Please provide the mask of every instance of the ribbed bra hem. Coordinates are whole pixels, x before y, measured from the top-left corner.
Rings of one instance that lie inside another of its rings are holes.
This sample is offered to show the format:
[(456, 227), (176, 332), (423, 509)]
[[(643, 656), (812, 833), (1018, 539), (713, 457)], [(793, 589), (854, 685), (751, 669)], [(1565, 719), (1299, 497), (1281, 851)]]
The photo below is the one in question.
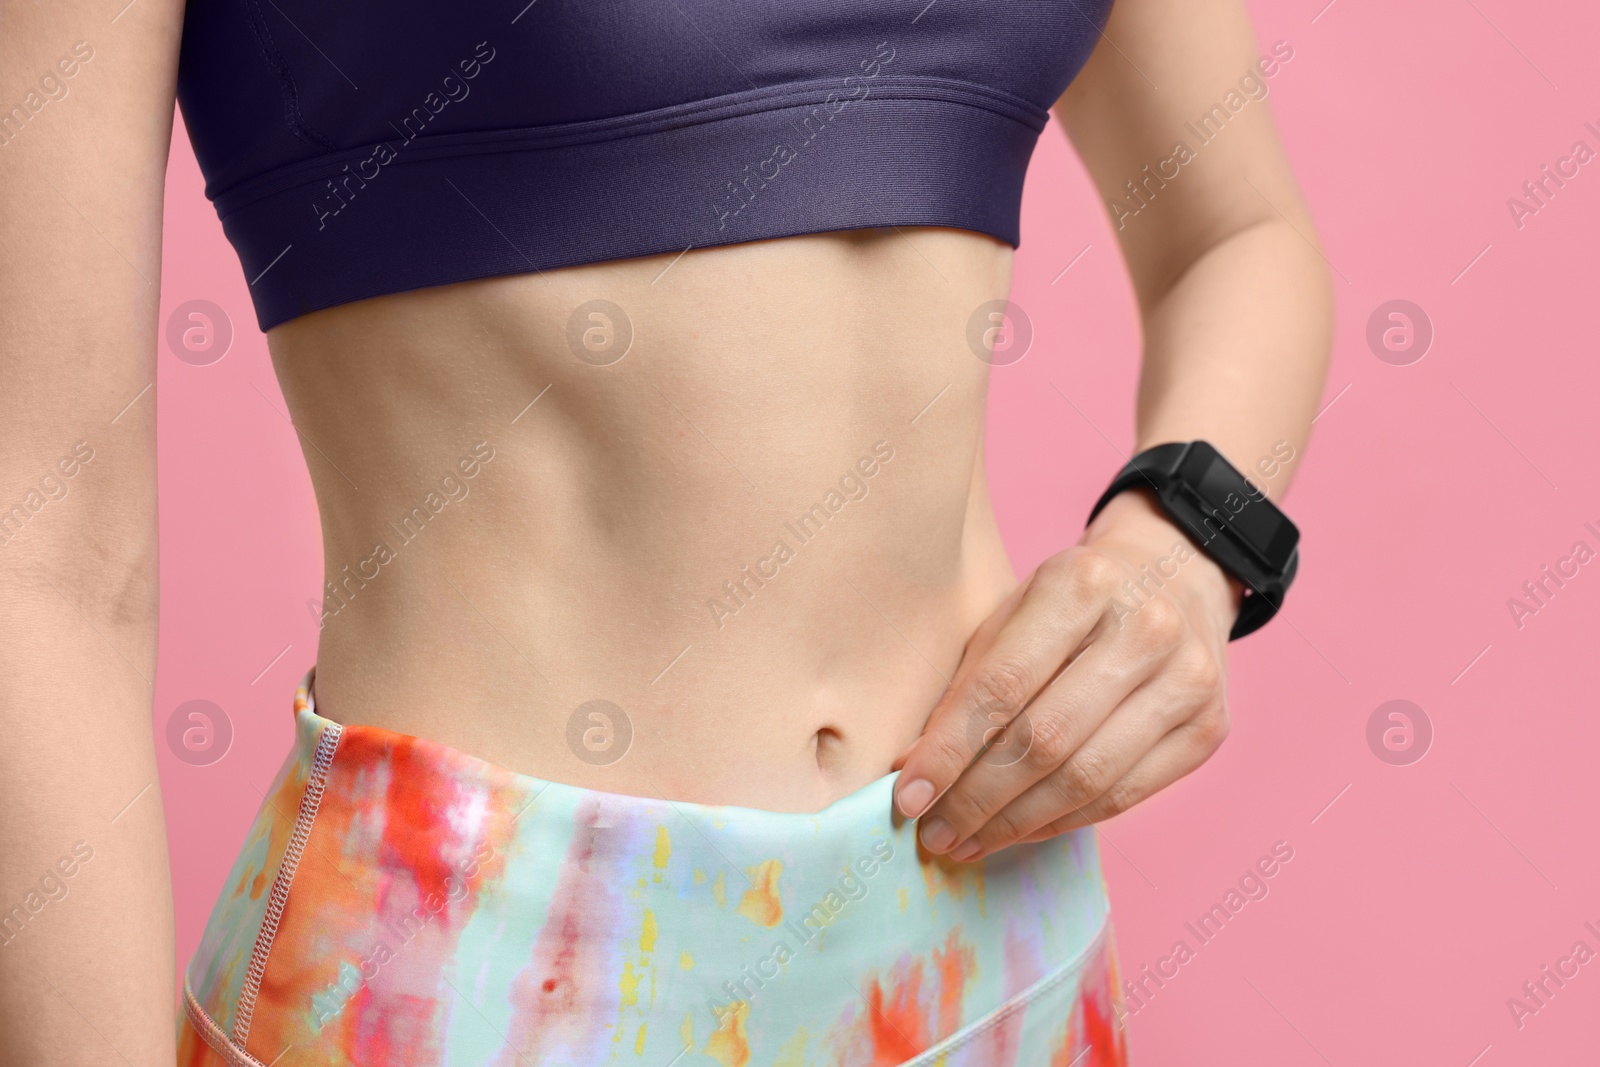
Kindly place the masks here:
[(207, 189), (244, 266), (262, 330), (309, 312), (368, 297), (460, 281), (816, 232), (897, 225), (927, 225), (973, 230), (1017, 246), (1022, 180), (1048, 113), (1031, 102), (986, 87), (940, 78), (878, 77), (844, 91), (838, 81), (795, 83), (630, 115), (541, 128), (402, 137), (316, 157), (219, 190)]
[[(405, 155), (415, 160), (559, 147), (641, 136), (765, 112), (816, 106), (841, 95), (838, 78), (747, 91), (645, 112), (553, 126), (416, 137), (406, 144)], [(1014, 120), (1037, 134), (1048, 121), (1048, 112), (1015, 96), (988, 87), (945, 79), (922, 77), (880, 78), (872, 80), (863, 99), (925, 100), (977, 107)], [(341, 167), (372, 155), (372, 143), (332, 152), (218, 188), (215, 182), (206, 191), (223, 217), (262, 197), (340, 172)]]

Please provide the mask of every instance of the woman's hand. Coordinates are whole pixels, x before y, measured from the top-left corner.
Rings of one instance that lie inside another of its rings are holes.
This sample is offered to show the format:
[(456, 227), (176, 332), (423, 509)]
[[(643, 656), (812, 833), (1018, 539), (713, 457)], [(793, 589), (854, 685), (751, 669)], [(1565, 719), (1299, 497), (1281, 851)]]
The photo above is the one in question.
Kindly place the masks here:
[(974, 861), (1014, 842), (1041, 840), (1118, 814), (1200, 766), (1227, 736), (1226, 645), (1243, 590), (1184, 535), (1145, 493), (1131, 490), (1111, 500), (1077, 545), (1046, 560), (975, 632), (949, 686), (917, 742), (898, 761), (897, 804), (908, 817), (921, 817), (920, 840), (928, 850), (962, 861)]

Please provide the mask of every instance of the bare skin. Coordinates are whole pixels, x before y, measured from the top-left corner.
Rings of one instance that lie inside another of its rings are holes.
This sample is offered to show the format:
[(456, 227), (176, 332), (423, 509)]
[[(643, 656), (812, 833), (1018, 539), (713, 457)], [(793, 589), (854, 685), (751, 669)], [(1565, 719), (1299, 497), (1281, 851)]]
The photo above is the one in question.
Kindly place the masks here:
[[(1011, 249), (973, 232), (894, 228), (788, 239), (447, 286), (329, 309), (274, 328), (268, 340), (317, 491), (330, 582), (318, 659), (318, 709), (336, 719), (424, 735), (525, 773), (606, 790), (794, 811), (815, 810), (899, 766), (901, 808), (922, 816), (925, 843), (963, 859), (1115, 814), (1200, 765), (1226, 734), (1226, 638), (1240, 591), (1198, 554), (1131, 619), (1110, 608), (1123, 576), (1172, 551), (1182, 537), (1141, 494), (1121, 496), (1081, 539), (1020, 582), (1008, 563), (987, 497), (982, 450), (986, 365), (966, 346), (967, 317), (1010, 287)], [(9, 745), (0, 747), (0, 889), (14, 899), (80, 837), (99, 849), (58, 912), (46, 912), (0, 953), (0, 1060), (46, 1064), (122, 1058), (140, 1066), (172, 1062), (170, 896), (149, 741), (155, 629), (154, 408), (149, 395), (109, 422), (153, 377), (161, 193), (180, 5), (145, 0), (119, 21), (67, 98), (0, 154), (2, 277), (0, 485), (16, 498), (80, 438), (104, 439), (61, 508), (46, 511), (6, 547), (0, 636)], [(1137, 447), (1204, 436), (1279, 497), (1303, 452), (1327, 357), (1330, 311), (1326, 269), (1264, 104), (1252, 104), (1119, 234), (1145, 318)], [(1113, 198), (1255, 63), (1259, 52), (1237, 0), (1119, 0), (1102, 45), (1056, 110), (1105, 197)], [(34, 71), (106, 21), (87, 0), (7, 5), (3, 71)], [(593, 699), (624, 709), (634, 738), (620, 759), (582, 759), (567, 741), (573, 713)], [(567, 342), (572, 311), (593, 298), (619, 306), (633, 341), (619, 361)], [(1026, 709), (1036, 736), (1029, 758), (1004, 766), (973, 759), (987, 728)], [(804, 540), (787, 527), (819, 501), (831, 517)], [(1296, 457), (1267, 478), (1255, 465), (1282, 444)], [(428, 515), (408, 538), (393, 527), (420, 506)]]
[[(330, 575), (390, 544), (396, 558), (330, 598), (318, 654), (318, 709), (334, 718), (425, 735), (528, 774), (619, 792), (792, 811), (815, 810), (885, 773), (940, 695), (969, 635), (1015, 585), (986, 497), (981, 451), (987, 366), (966, 346), (966, 320), (976, 306), (1007, 293), (1011, 250), (990, 238), (950, 230), (891, 230), (823, 235), (470, 283), (349, 305), (288, 322), (269, 336), (286, 397), (307, 440)], [(633, 347), (614, 365), (592, 366), (568, 348), (567, 319), (590, 299), (612, 300), (632, 320)], [(568, 722), (583, 703), (611, 700), (632, 721), (634, 744), (602, 766), (582, 761), (566, 744)], [(421, 534), (403, 545), (394, 523), (482, 440), (495, 456)], [(835, 490), (838, 512), (824, 510), (797, 536), (802, 514)]]

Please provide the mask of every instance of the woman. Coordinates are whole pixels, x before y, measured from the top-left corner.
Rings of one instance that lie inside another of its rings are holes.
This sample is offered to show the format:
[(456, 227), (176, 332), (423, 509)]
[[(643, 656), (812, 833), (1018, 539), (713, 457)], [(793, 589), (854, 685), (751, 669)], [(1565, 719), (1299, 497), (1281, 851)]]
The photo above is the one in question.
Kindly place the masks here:
[(147, 0), (122, 8), (65, 0), (7, 7), (3, 69), (39, 82), (4, 126), (4, 481), (17, 496), (81, 441), (94, 451), (63, 502), (8, 533), (3, 648), (11, 743), (3, 748), (6, 885), (21, 885), (79, 838), (95, 849), (74, 899), (0, 952), (0, 1053), (8, 1063), (173, 1063), (170, 899), (149, 725), (157, 610), (153, 382), (162, 183), (175, 93), (256, 306), (316, 489), (327, 559), (316, 670), (296, 699), (297, 745), (260, 811), (183, 983), (179, 1060), (185, 1064), (658, 1063), (1123, 1063), (1114, 956), (1091, 825), (1149, 796), (1202, 763), (1226, 735), (1225, 649), (1245, 588), (1151, 491), (1114, 492), (1082, 536), (1019, 583), (1007, 562), (984, 485), (985, 373), (1011, 322), (1005, 313), (1022, 173), (1052, 104), (1112, 211), (1144, 318), (1137, 447), (1205, 439), (1278, 498), (1308, 434), (1330, 339), (1328, 274), (1262, 97), (1293, 47), (1259, 51), (1237, 0), (996, 0), (988, 4), (521, 3), (467, 12), (417, 3), (374, 9)]

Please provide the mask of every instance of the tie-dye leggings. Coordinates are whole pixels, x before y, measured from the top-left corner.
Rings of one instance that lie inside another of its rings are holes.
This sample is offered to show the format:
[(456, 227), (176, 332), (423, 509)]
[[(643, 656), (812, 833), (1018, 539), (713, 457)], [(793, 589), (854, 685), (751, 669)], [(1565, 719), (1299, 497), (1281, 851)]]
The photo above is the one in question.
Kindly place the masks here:
[(699, 805), (586, 790), (512, 773), (438, 744), (366, 726), (341, 726), (315, 714), (307, 675), (295, 698), (297, 742), (250, 831), (185, 976), (179, 1063), (188, 1067), (412, 1067), (418, 1065), (721, 1067), (1101, 1067), (1126, 1063), (1107, 903), (1092, 830), (1013, 848), (969, 866), (918, 853), (913, 824), (892, 816), (890, 775), (812, 815)]

